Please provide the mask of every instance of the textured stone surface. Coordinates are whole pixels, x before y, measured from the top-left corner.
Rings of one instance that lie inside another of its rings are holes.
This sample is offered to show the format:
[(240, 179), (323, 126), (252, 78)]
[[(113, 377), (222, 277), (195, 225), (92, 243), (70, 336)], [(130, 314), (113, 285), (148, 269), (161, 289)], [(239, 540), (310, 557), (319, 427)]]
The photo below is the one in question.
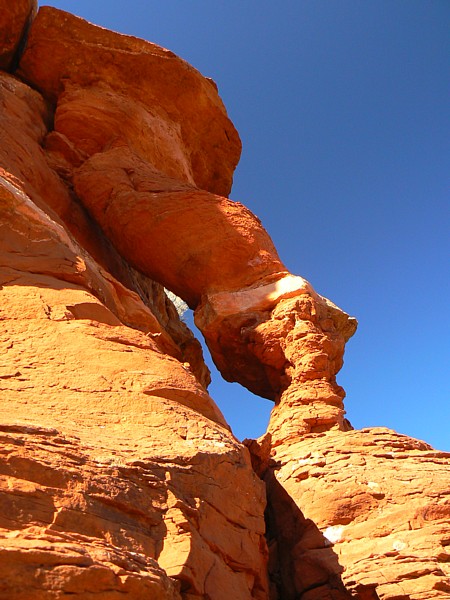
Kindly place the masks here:
[(23, 42), (29, 24), (37, 9), (37, 0), (16, 0), (9, 2), (2, 2), (0, 16), (0, 69), (8, 69), (13, 66), (14, 60), (19, 47)]
[[(294, 409), (288, 413), (281, 413), (297, 420), (295, 434), (299, 423), (305, 424), (304, 404), (310, 402), (319, 410), (320, 402), (324, 403), (331, 417), (327, 420), (311, 420), (311, 426), (328, 428), (337, 423), (343, 424), (343, 390), (336, 385), (335, 376), (341, 367), (345, 342), (356, 329), (356, 321), (326, 299), (318, 295), (307, 281), (300, 277), (276, 274), (271, 278), (256, 281), (254, 285), (236, 293), (219, 293), (204, 297), (196, 312), (196, 324), (202, 330), (215, 361), (225, 378), (239, 381), (254, 393), (275, 400), (277, 404), (270, 424), (275, 427), (275, 412), (279, 411), (278, 407), (289, 402)], [(277, 436), (283, 439), (288, 433), (284, 431)]]
[[(342, 388), (336, 382), (346, 342), (355, 330), (357, 321), (314, 291), (308, 282), (287, 272), (260, 221), (241, 204), (227, 199), (241, 144), (212, 82), (170, 52), (148, 42), (110, 32), (61, 11), (44, 6), (35, 20), (16, 74), (0, 74), (0, 343), (0, 598), (45, 600), (70, 595), (81, 599), (150, 598), (157, 600), (297, 600), (427, 600), (450, 597), (449, 455), (435, 451), (426, 444), (384, 429), (354, 431), (345, 417)], [(164, 292), (164, 285), (189, 303), (221, 374), (276, 402), (266, 435), (243, 445), (235, 439), (206, 388), (210, 378), (199, 345)], [(8, 2), (0, 0), (0, 32), (17, 17)], [(18, 41), (26, 18), (25, 3), (16, 2), (22, 25), (12, 27)]]
[[(51, 121), (51, 111), (39, 94), (12, 76), (0, 73), (0, 99), (4, 108), (0, 115), (3, 142), (0, 146), (0, 165), (17, 192), (17, 185), (35, 205), (31, 211), (37, 216), (39, 208), (60, 226), (59, 236), (67, 237), (72, 235), (84, 251), (89, 253), (102, 268), (103, 276), (113, 281), (112, 287), (129, 296), (119, 316), (127, 324), (146, 331), (148, 326), (149, 311), (138, 307), (132, 295), (123, 288), (136, 292), (152, 310), (160, 324), (168, 333), (179, 349), (177, 357), (188, 363), (202, 384), (209, 384), (209, 373), (204, 363), (200, 345), (187, 328), (177, 317), (161, 286), (133, 269), (125, 262), (73, 194), (70, 185), (51, 168), (53, 156), (48, 156), (42, 147), (45, 143), (48, 125)], [(30, 205), (28, 199), (24, 204), (15, 193), (15, 198), (3, 203), (4, 210), (12, 211), (11, 205), (7, 208), (9, 202)], [(39, 226), (44, 229), (50, 225), (48, 220)], [(101, 300), (106, 301), (105, 295), (96, 291)], [(111, 298), (107, 303), (109, 308), (113, 308), (114, 303)], [(103, 283), (96, 287), (109, 287)], [(98, 268), (94, 265), (93, 270), (97, 272)]]
[[(233, 172), (239, 158), (241, 146), (237, 132), (228, 118), (214, 83), (204, 77), (191, 66), (168, 50), (146, 41), (108, 31), (62, 11), (48, 7), (41, 7), (30, 31), (27, 47), (21, 60), (19, 73), (54, 102), (63, 93), (70, 95), (76, 85), (75, 95), (82, 108), (78, 110), (77, 127), (88, 128), (85, 151), (94, 152), (98, 141), (94, 125), (99, 124), (102, 138), (108, 127), (97, 102), (96, 110), (87, 113), (83, 104), (84, 91), (106, 97), (113, 91), (112, 103), (116, 112), (113, 126), (124, 119), (125, 126), (140, 119), (138, 151), (158, 169), (164, 171), (169, 167), (170, 174), (206, 190), (225, 195), (229, 194)], [(114, 144), (114, 126), (109, 131), (111, 138), (107, 141)], [(64, 119), (64, 115), (57, 112), (56, 119)]]
[[(137, 600), (155, 588), (158, 598), (178, 598), (177, 590), (181, 590), (183, 597), (244, 598), (265, 598), (264, 583), (257, 579), (265, 576), (260, 545), (264, 522), (255, 507), (262, 501), (262, 487), (252, 475), (241, 447), (222, 431), (203, 420), (163, 402), (150, 400), (146, 406), (153, 412), (151, 420), (138, 408), (122, 412), (120, 425), (116, 414), (93, 411), (90, 424), (67, 412), (61, 420), (22, 411), (13, 405), (16, 417), (12, 425), (10, 416), (3, 413), (1, 426), (2, 450), (0, 492), (2, 515), (0, 549), (2, 555), (0, 593), (6, 598), (56, 597), (62, 591), (75, 593), (81, 598), (94, 596), (114, 598), (125, 592)], [(69, 436), (53, 428), (29, 425), (38, 417), (45, 425), (60, 420)], [(212, 471), (222, 483), (220, 489), (211, 477)], [(17, 424), (17, 416), (23, 416), (21, 424)]]
[[(204, 597), (220, 581), (220, 597), (265, 598), (264, 488), (252, 471), (247, 452), (229, 432), (218, 409), (187, 366), (169, 355), (177, 348), (139, 297), (108, 277), (82, 251), (77, 255), (75, 243), (16, 187), (3, 178), (0, 197), (1, 248), (0, 423), (22, 436), (19, 441), (7, 439), (5, 454), (3, 522), (0, 545), (8, 558), (7, 577), (1, 579), (5, 597), (30, 597), (35, 588), (55, 594), (64, 589), (85, 598), (90, 593), (127, 593), (138, 599), (154, 587), (160, 598), (178, 598), (174, 589), (181, 589), (185, 597)], [(135, 317), (141, 327), (146, 319), (146, 333), (124, 325), (118, 318), (124, 313), (132, 324)], [(41, 443), (40, 428), (50, 431)], [(61, 442), (60, 431), (71, 440)], [(102, 575), (96, 588), (96, 572)], [(178, 588), (169, 578), (179, 582)]]
[[(137, 267), (155, 278), (184, 299), (194, 308), (199, 302), (201, 295), (213, 290), (226, 288), (239, 289), (258, 277), (283, 268), (265, 231), (253, 215), (239, 203), (190, 187), (157, 172), (147, 163), (143, 162), (127, 148), (118, 148), (94, 156), (82, 165), (74, 174), (74, 190), (124, 256)], [(148, 239), (154, 244), (152, 252), (147, 251)], [(249, 269), (243, 267), (253, 260), (255, 264)]]
[(364, 600), (424, 600), (450, 597), (450, 498), (449, 471), (450, 453), (438, 452), (425, 443), (383, 428), (374, 428), (357, 431), (334, 431), (300, 436), (288, 444), (280, 444), (268, 454), (268, 440), (258, 448), (260, 462), (258, 468), (267, 484), (269, 501), (268, 538), (273, 567), (272, 580), (278, 584), (279, 599), (287, 600), (300, 597), (315, 600), (326, 598), (356, 598)]

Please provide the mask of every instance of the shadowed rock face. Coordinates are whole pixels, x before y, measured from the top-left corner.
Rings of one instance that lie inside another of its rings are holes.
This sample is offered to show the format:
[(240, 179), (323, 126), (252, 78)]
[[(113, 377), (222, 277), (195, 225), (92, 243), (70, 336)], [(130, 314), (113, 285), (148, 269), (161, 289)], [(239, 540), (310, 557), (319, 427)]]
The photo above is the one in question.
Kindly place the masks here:
[(2, 10), (0, 16), (0, 69), (7, 70), (14, 68), (28, 29), (29, 25), (37, 10), (37, 0), (14, 0), (14, 2), (2, 2)]
[[(54, 8), (41, 7), (25, 42), (24, 33), (34, 5), (17, 2), (17, 14), (2, 2), (0, 23), (5, 57), (16, 53), (18, 67), (13, 74), (0, 73), (1, 126), (0, 161), (0, 451), (0, 597), (17, 600), (57, 598), (66, 593), (80, 598), (231, 599), (312, 600), (353, 598), (425, 600), (448, 597), (450, 590), (448, 566), (448, 454), (436, 452), (425, 444), (383, 429), (355, 431), (344, 417), (344, 392), (336, 382), (347, 340), (356, 330), (356, 321), (319, 294), (302, 278), (288, 273), (260, 221), (241, 204), (227, 199), (240, 150), (239, 138), (212, 83), (172, 53), (149, 42), (111, 32)], [(266, 435), (242, 445), (235, 439), (206, 388), (210, 379), (198, 344), (163, 291), (166, 286), (195, 309), (195, 318), (222, 376), (276, 402)], [(0, 66), (15, 69), (10, 57)]]

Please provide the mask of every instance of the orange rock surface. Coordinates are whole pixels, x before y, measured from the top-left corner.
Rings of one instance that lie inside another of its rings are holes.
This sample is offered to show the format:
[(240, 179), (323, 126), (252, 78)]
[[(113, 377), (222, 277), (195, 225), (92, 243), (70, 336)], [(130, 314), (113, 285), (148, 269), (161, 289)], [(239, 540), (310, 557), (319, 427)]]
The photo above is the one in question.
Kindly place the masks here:
[(254, 453), (254, 462), (267, 486), (268, 500), (268, 540), (271, 557), (271, 580), (276, 584), (278, 597), (288, 600), (301, 597), (310, 600), (356, 598), (364, 600), (388, 599), (417, 600), (448, 598), (450, 593), (449, 544), (450, 491), (448, 478), (450, 454), (434, 450), (427, 444), (383, 428), (343, 431), (335, 430), (320, 434), (302, 435), (267, 451), (270, 440), (247, 442)]
[(23, 42), (29, 25), (37, 9), (37, 0), (15, 0), (12, 2), (2, 2), (0, 17), (0, 69), (7, 70), (13, 67), (16, 56), (19, 52), (19, 47)]
[[(33, 3), (17, 2), (14, 9), (4, 0), (0, 2), (1, 67), (14, 73), (0, 73), (2, 143), (0, 153), (0, 599), (43, 600), (71, 595), (80, 599), (149, 598), (157, 600), (291, 600), (297, 599), (425, 600), (450, 596), (448, 454), (436, 452), (424, 443), (383, 429), (354, 431), (345, 417), (342, 388), (336, 382), (347, 340), (356, 330), (356, 321), (319, 294), (302, 278), (288, 273), (260, 221), (241, 204), (227, 199), (241, 144), (213, 83), (172, 53), (149, 42), (108, 31), (50, 6), (41, 8), (26, 34)], [(275, 402), (267, 433), (260, 439), (238, 443), (206, 388), (210, 378), (199, 345), (164, 292), (165, 286), (195, 308), (195, 319), (223, 376)]]
[[(99, 150), (105, 144), (115, 145), (116, 128), (122, 119), (131, 136), (138, 133), (137, 150), (158, 169), (205, 190), (224, 195), (229, 194), (234, 169), (240, 156), (241, 145), (237, 132), (228, 118), (214, 83), (204, 77), (190, 65), (169, 51), (154, 44), (129, 36), (119, 35), (102, 28), (93, 26), (82, 19), (50, 7), (42, 7), (33, 23), (26, 48), (20, 62), (19, 75), (35, 86), (52, 102), (57, 102), (62, 94), (80, 103), (74, 133), (80, 137), (85, 132), (85, 139), (80, 148), (89, 154)], [(97, 95), (97, 102), (92, 113), (86, 112), (83, 103), (84, 91), (88, 97)], [(113, 121), (106, 120), (101, 100), (112, 101)], [(56, 111), (56, 120), (64, 122), (64, 107)], [(95, 130), (100, 125), (98, 138)], [(71, 139), (69, 130), (65, 133)]]

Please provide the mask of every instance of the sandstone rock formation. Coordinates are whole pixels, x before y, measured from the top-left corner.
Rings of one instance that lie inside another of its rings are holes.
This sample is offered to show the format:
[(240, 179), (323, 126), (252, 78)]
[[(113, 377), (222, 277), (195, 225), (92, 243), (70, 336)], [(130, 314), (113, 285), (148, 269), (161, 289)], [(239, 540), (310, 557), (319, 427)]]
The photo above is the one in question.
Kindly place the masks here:
[[(242, 205), (227, 198), (240, 151), (240, 141), (213, 84), (172, 53), (149, 42), (110, 32), (62, 11), (43, 6), (27, 31), (36, 7), (32, 2), (17, 2), (14, 9), (4, 0), (0, 1), (2, 135), (0, 146), (0, 520), (0, 599), (100, 598), (209, 599), (299, 599), (421, 600), (450, 597), (448, 454), (437, 452), (424, 443), (381, 429), (353, 431), (345, 416), (342, 388), (336, 382), (347, 340), (355, 331), (356, 321), (319, 294), (302, 278), (288, 273), (260, 221)], [(209, 376), (199, 343), (180, 320), (163, 287), (183, 298), (195, 312), (195, 318), (222, 376), (276, 402), (267, 432), (260, 440), (236, 441), (208, 390)]]
[(249, 442), (255, 455), (255, 465), (268, 487), (268, 540), (271, 557), (271, 580), (277, 584), (282, 599), (303, 598), (310, 600), (356, 598), (364, 600), (388, 599), (423, 600), (430, 598), (449, 598), (450, 590), (448, 547), (450, 543), (448, 466), (450, 454), (433, 450), (428, 444), (382, 428), (344, 431), (333, 430), (320, 434), (304, 435), (271, 449), (270, 455), (254, 442)]
[(37, 6), (37, 0), (16, 0), (13, 2), (3, 2), (0, 17), (0, 69), (10, 69), (14, 64), (20, 53), (20, 47), (26, 37), (26, 33), (30, 23), (36, 12)]

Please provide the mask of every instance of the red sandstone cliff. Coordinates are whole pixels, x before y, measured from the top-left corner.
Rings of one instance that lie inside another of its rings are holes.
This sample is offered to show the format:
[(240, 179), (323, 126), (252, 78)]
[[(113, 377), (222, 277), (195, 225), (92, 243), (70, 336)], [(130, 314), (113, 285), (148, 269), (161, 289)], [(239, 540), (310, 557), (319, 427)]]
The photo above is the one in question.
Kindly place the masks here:
[[(449, 454), (437, 452), (424, 443), (385, 429), (354, 431), (344, 417), (343, 391), (336, 382), (346, 342), (356, 329), (356, 321), (314, 291), (308, 282), (287, 272), (260, 221), (242, 205), (227, 199), (241, 144), (213, 83), (172, 53), (148, 42), (113, 33), (52, 8), (21, 0), (13, 4), (0, 1), (0, 98), (1, 102), (0, 179), (0, 599), (20, 600), (60, 598), (69, 595), (82, 599), (147, 598), (166, 600), (295, 599), (425, 600), (450, 597)], [(165, 286), (189, 303), (215, 361), (223, 375), (276, 402), (267, 432), (261, 439), (238, 443), (207, 390), (209, 375), (198, 343), (179, 317), (164, 291)]]

